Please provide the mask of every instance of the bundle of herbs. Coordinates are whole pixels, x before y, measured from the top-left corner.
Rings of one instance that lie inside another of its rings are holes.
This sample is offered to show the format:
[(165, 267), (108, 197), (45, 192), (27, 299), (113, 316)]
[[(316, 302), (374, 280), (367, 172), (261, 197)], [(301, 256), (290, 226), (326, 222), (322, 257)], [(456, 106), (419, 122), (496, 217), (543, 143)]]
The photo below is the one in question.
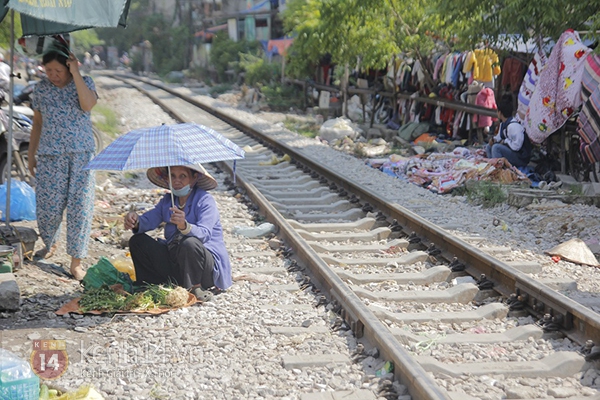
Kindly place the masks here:
[(189, 292), (184, 288), (177, 286), (151, 285), (147, 285), (146, 293), (149, 293), (157, 304), (174, 308), (182, 307), (187, 304), (189, 296)]
[(126, 296), (111, 289), (108, 286), (104, 285), (94, 289), (86, 290), (84, 294), (79, 301), (80, 310), (84, 313), (95, 310), (100, 311), (107, 311), (109, 312), (122, 310), (125, 304)]
[(149, 284), (140, 291), (133, 294), (129, 294), (116, 284), (111, 287), (104, 285), (99, 288), (86, 290), (79, 301), (80, 311), (84, 313), (92, 311), (117, 312), (120, 311), (143, 311), (158, 308), (178, 308), (187, 305), (189, 293), (186, 289), (178, 286), (153, 285)]

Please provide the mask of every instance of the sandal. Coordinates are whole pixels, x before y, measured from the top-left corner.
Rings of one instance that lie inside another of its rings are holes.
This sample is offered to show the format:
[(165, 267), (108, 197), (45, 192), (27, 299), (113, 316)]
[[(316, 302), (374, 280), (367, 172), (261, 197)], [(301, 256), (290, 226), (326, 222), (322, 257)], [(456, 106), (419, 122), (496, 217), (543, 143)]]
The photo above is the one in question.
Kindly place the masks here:
[(57, 245), (53, 245), (50, 249), (49, 251), (47, 247), (45, 247), (35, 252), (34, 257), (45, 259), (51, 258), (55, 253), (57, 249)]
[(205, 290), (204, 290), (200, 287), (196, 287), (191, 290), (192, 293), (197, 299), (198, 300), (202, 302), (206, 302), (211, 300), (213, 296), (212, 292)]

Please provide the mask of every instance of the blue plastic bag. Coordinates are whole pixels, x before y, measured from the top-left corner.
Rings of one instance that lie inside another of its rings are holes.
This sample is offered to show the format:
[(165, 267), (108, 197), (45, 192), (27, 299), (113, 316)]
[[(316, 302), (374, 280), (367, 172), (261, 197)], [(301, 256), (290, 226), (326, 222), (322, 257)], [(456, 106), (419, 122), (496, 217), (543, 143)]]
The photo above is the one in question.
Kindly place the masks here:
[[(17, 180), (11, 180), (10, 205), (10, 221), (32, 220), (36, 220), (36, 202), (34, 189), (25, 182)], [(7, 183), (0, 185), (0, 201), (1, 221), (6, 221)]]

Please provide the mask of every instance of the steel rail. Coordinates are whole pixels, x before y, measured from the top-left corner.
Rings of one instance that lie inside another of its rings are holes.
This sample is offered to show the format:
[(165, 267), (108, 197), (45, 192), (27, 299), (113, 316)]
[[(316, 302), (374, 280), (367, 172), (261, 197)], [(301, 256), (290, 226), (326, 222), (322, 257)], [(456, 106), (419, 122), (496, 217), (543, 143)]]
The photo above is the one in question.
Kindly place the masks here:
[[(364, 303), (338, 276), (305, 241), (270, 202), (266, 199), (254, 185), (245, 179), (238, 171), (236, 175), (236, 184), (244, 189), (253, 202), (258, 205), (268, 221), (279, 227), (278, 235), (291, 247), (301, 264), (307, 266), (323, 293), (327, 293), (342, 306), (344, 319), (349, 322), (351, 328), (357, 337), (364, 337), (380, 350), (382, 357), (393, 362), (394, 366), (394, 373), (398, 380), (407, 387), (413, 399), (418, 400), (452, 400), (445, 390), (441, 390), (421, 365), (417, 363), (382, 322), (373, 313)], [(170, 114), (180, 121), (185, 122), (184, 117), (173, 110), (155, 96), (148, 93), (138, 86), (134, 87), (146, 94), (155, 101)], [(231, 174), (234, 174), (232, 162), (220, 162), (220, 166)], [(154, 83), (146, 82), (169, 92), (187, 101), (192, 100), (174, 91), (158, 86)], [(251, 131), (254, 136), (263, 136), (257, 131), (238, 122), (233, 126), (241, 126), (246, 131)], [(285, 146), (290, 154), (296, 154), (289, 146)], [(227, 118), (227, 124), (231, 118)]]
[[(382, 322), (373, 313), (364, 303), (306, 242), (277, 210), (260, 192), (255, 186), (238, 174), (237, 178), (238, 182), (245, 190), (254, 203), (260, 206), (261, 211), (269, 221), (279, 227), (278, 235), (293, 249), (295, 257), (299, 259), (300, 263), (308, 267), (323, 293), (327, 293), (341, 305), (344, 312), (343, 316), (357, 337), (366, 337), (372, 344), (378, 348), (384, 359), (391, 360), (394, 364), (394, 373), (401, 383), (406, 385), (413, 399), (441, 399), (452, 399), (445, 391), (440, 390), (421, 365), (417, 363)], [(228, 171), (233, 173), (231, 164), (227, 163)]]
[(369, 203), (410, 230), (426, 238), (440, 248), (455, 255), (469, 267), (470, 274), (477, 277), (482, 274), (495, 283), (495, 289), (505, 296), (511, 293), (526, 295), (526, 308), (531, 314), (541, 317), (547, 313), (559, 318), (567, 336), (578, 343), (584, 343), (588, 339), (600, 345), (600, 315), (538, 281), (531, 278), (505, 263), (481, 251), (462, 240), (453, 236), (443, 229), (398, 204), (392, 204), (388, 200), (371, 193), (359, 184), (335, 172), (325, 169), (316, 161), (298, 152), (292, 147), (267, 136), (241, 121), (227, 115), (217, 109), (213, 109), (162, 84), (142, 78), (145, 82), (161, 88), (215, 115), (244, 132), (249, 132), (259, 140), (270, 147), (279, 149), (342, 188), (354, 193), (364, 201)]
[[(162, 84), (143, 79), (135, 78), (167, 91), (207, 111), (239, 129), (250, 133), (267, 146), (289, 154), (299, 164), (307, 167), (349, 192), (356, 194), (363, 202), (367, 202), (395, 220), (406, 229), (413, 231), (435, 244), (439, 248), (456, 256), (468, 266), (468, 272), (472, 275), (485, 274), (487, 278), (495, 283), (495, 289), (505, 296), (511, 293), (517, 293), (524, 296), (528, 311), (539, 316), (548, 313), (561, 319), (560, 323), (569, 337), (580, 344), (589, 339), (600, 344), (600, 315), (583, 306), (510, 266), (488, 255), (398, 204), (391, 203), (386, 199), (369, 192), (356, 182), (342, 175), (324, 168), (315, 160), (298, 152), (292, 147), (265, 135), (241, 121), (209, 107)], [(368, 309), (364, 310), (358, 297), (349, 291), (344, 283), (304, 242), (274, 208), (267, 202), (262, 206), (268, 219), (282, 228), (281, 234), (292, 246), (297, 255), (319, 279), (327, 291), (341, 303), (348, 313), (345, 317), (351, 324), (358, 336), (362, 334), (373, 340), (399, 369), (396, 375), (402, 383), (407, 385), (417, 399), (447, 398), (445, 393), (438, 393), (423, 375), (424, 371), (419, 365), (403, 364), (410, 357), (403, 348), (397, 348), (388, 330)], [(240, 182), (254, 201), (263, 204), (264, 198), (252, 184), (239, 177)], [(228, 169), (232, 172), (231, 164), (226, 162)]]

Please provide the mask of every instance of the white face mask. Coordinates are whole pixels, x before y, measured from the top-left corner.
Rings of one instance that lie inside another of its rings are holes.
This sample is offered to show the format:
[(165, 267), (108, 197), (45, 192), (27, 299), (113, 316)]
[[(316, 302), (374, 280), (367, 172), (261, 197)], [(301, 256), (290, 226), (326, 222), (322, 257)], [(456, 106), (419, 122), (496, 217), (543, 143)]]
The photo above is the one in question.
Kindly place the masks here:
[(178, 197), (183, 197), (189, 194), (191, 190), (191, 188), (189, 184), (187, 185), (186, 185), (180, 189), (177, 189), (171, 188), (172, 194)]

